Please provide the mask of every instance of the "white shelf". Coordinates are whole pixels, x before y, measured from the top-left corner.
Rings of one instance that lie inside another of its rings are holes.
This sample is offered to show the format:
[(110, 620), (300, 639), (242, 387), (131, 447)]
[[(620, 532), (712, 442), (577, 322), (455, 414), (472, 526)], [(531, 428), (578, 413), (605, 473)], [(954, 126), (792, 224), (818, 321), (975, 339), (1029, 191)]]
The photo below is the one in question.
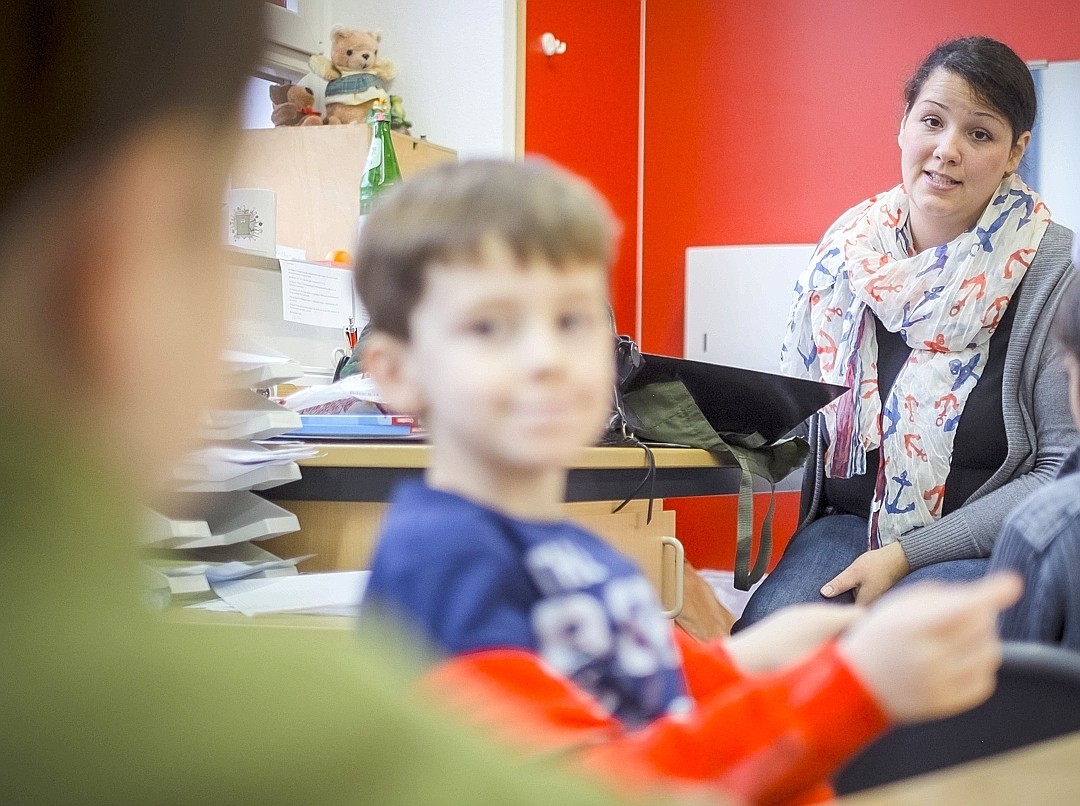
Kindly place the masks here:
[(233, 337), (233, 343), (223, 356), (227, 371), (226, 383), (229, 389), (247, 389), (267, 386), (299, 378), (304, 374), (303, 367), (296, 361), (284, 354), (241, 337)]
[[(234, 545), (247, 541), (256, 541), (291, 533), (299, 530), (299, 524), (295, 514), (246, 490), (238, 490), (227, 494), (200, 500), (205, 529), (202, 534), (176, 535), (156, 541), (159, 547), (171, 549), (191, 549)], [(164, 515), (159, 515), (166, 520), (173, 520)], [(239, 556), (231, 559), (244, 559)]]
[(196, 518), (170, 517), (158, 511), (147, 508), (145, 512), (144, 523), (142, 531), (143, 542), (149, 544), (160, 544), (175, 540), (193, 540), (209, 538), (211, 534), (209, 526), (205, 520)]
[(167, 574), (145, 562), (142, 567), (146, 585), (150, 590), (167, 592), (169, 597), (196, 596), (204, 594), (210, 594), (211, 590), (209, 583), (205, 576), (201, 574), (189, 574), (177, 575)]
[(262, 365), (245, 369), (238, 368), (231, 370), (227, 377), (228, 383), (234, 388), (266, 387), (292, 380), (304, 375), (303, 369), (299, 363), (290, 360), (279, 364)]
[(206, 440), (225, 441), (266, 439), (296, 430), (302, 426), (299, 415), (250, 389), (236, 391), (228, 402), (229, 408), (217, 408), (208, 412), (202, 435)]
[[(152, 590), (168, 591), (170, 596), (197, 596), (211, 593), (212, 587), (207, 575), (209, 567), (238, 562), (252, 566), (281, 560), (277, 556), (251, 543), (244, 542), (233, 545), (213, 547), (181, 552), (171, 552), (149, 557), (143, 562), (143, 571)], [(248, 578), (279, 578), (299, 574), (294, 563), (255, 571)]]
[(233, 573), (272, 577), (297, 574), (295, 563), (287, 564), (251, 543), (295, 532), (301, 527), (295, 514), (250, 491), (267, 489), (302, 478), (296, 459), (307, 454), (294, 448), (270, 448), (256, 442), (300, 428), (301, 417), (251, 389), (301, 377), (302, 366), (285, 355), (243, 336), (233, 338), (223, 357), (230, 372), (225, 387), (201, 424), (204, 447), (192, 451), (174, 471), (174, 498), (166, 511), (146, 510), (142, 543), (148, 554), (142, 565), (149, 595), (158, 598), (213, 596), (207, 576), (214, 565), (236, 562), (248, 565), (275, 562), (278, 566), (257, 570), (241, 567)]
[(280, 271), (280, 263), (278, 258), (235, 247), (226, 247), (227, 254), (231, 265), (275, 271)]
[(295, 461), (281, 464), (256, 466), (251, 470), (223, 480), (209, 481), (192, 481), (180, 484), (177, 488), (178, 492), (193, 493), (221, 493), (245, 490), (263, 490), (301, 479), (301, 472)]

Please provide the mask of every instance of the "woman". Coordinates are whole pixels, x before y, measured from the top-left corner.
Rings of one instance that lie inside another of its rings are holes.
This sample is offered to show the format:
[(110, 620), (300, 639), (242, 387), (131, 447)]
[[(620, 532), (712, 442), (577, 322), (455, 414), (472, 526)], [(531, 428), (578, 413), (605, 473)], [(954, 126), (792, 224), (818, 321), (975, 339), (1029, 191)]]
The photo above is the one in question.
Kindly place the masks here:
[[(1002, 614), (999, 626), (1003, 639), (1060, 643), (1072, 649), (1080, 650), (1080, 491), (1080, 447), (1079, 443), (1065, 461), (1055, 482), (1030, 497), (1009, 516), (991, 554), (990, 570), (1016, 570), (1025, 580), (1025, 592), (1020, 602)], [(1065, 351), (1070, 380), (1071, 407), (1075, 421), (1080, 429), (1080, 282), (1073, 282), (1055, 317), (1054, 335)], [(1073, 246), (1074, 262), (1080, 262), (1080, 239)]]
[(940, 44), (924, 61), (905, 87), (905, 112), (900, 128), (902, 184), (849, 210), (828, 230), (798, 283), (781, 359), (784, 372), (848, 386), (852, 389), (811, 421), (811, 451), (803, 494), (803, 523), (778, 565), (749, 600), (738, 629), (789, 603), (826, 599), (869, 603), (902, 580), (923, 577), (965, 579), (980, 576), (1005, 515), (1028, 493), (1052, 478), (1073, 438), (1064, 367), (1047, 334), (1069, 267), (1070, 231), (1052, 222), (1046, 204), (1015, 173), (1029, 142), (1036, 111), (1035, 86), (1023, 61), (1008, 46), (982, 36)]

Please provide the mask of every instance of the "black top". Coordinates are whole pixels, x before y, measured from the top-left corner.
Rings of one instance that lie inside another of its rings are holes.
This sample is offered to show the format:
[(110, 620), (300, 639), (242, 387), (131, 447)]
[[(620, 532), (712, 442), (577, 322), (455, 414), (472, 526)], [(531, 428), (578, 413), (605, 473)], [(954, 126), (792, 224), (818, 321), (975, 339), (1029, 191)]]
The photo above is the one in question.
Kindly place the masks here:
[[(1014, 293), (997, 329), (989, 340), (989, 355), (982, 375), (968, 398), (954, 436), (952, 464), (946, 481), (942, 515), (959, 508), (1004, 463), (1008, 448), (1002, 409), (1002, 384), (1005, 359), (1016, 309), (1012, 303), (1022, 291), (1022, 281)], [(868, 520), (875, 487), (879, 460), (879, 449), (867, 452), (866, 473), (846, 479), (826, 478), (824, 491), (827, 503), (837, 512), (854, 514)], [(883, 402), (911, 351), (899, 333), (891, 332), (875, 317), (878, 351), (879, 393)]]

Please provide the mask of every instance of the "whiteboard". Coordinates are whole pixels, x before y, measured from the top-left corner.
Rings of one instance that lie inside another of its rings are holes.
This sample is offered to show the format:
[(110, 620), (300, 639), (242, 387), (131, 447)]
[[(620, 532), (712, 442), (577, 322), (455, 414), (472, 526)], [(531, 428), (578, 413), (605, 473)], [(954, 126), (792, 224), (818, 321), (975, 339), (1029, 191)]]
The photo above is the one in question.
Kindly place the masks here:
[(1044, 68), (1033, 71), (1037, 86), (1039, 109), (1031, 145), (1035, 155), (1034, 178), (1031, 184), (1043, 197), (1050, 209), (1054, 220), (1075, 231), (1080, 231), (1080, 61), (1051, 62)]
[(684, 352), (686, 358), (771, 372), (778, 372), (779, 353), (788, 317), (795, 280), (808, 264), (814, 252), (815, 244), (690, 247), (686, 250)]

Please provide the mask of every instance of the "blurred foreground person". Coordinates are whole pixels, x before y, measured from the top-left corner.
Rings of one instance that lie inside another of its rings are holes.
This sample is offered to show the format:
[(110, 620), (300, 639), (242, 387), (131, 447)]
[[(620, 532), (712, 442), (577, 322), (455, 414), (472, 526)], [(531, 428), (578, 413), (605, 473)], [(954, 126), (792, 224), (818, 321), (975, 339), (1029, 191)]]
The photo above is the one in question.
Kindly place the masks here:
[(0, 431), (0, 648), (0, 790), (3, 803), (170, 803), (557, 804), (606, 802), (603, 794), (541, 769), (517, 766), (411, 704), (400, 665), (386, 661), (386, 644), (369, 635), (356, 644), (331, 631), (168, 625), (144, 610), (138, 583), (135, 535), (138, 500), (152, 500), (194, 427), (212, 380), (224, 326), (225, 268), (219, 244), (218, 209), (237, 134), (237, 99), (262, 45), (259, 1), (217, 0), (94, 2), (11, 0), (0, 6), (0, 27), (7, 39), (0, 70), (3, 98), (23, 100), (27, 113), (0, 115)]

